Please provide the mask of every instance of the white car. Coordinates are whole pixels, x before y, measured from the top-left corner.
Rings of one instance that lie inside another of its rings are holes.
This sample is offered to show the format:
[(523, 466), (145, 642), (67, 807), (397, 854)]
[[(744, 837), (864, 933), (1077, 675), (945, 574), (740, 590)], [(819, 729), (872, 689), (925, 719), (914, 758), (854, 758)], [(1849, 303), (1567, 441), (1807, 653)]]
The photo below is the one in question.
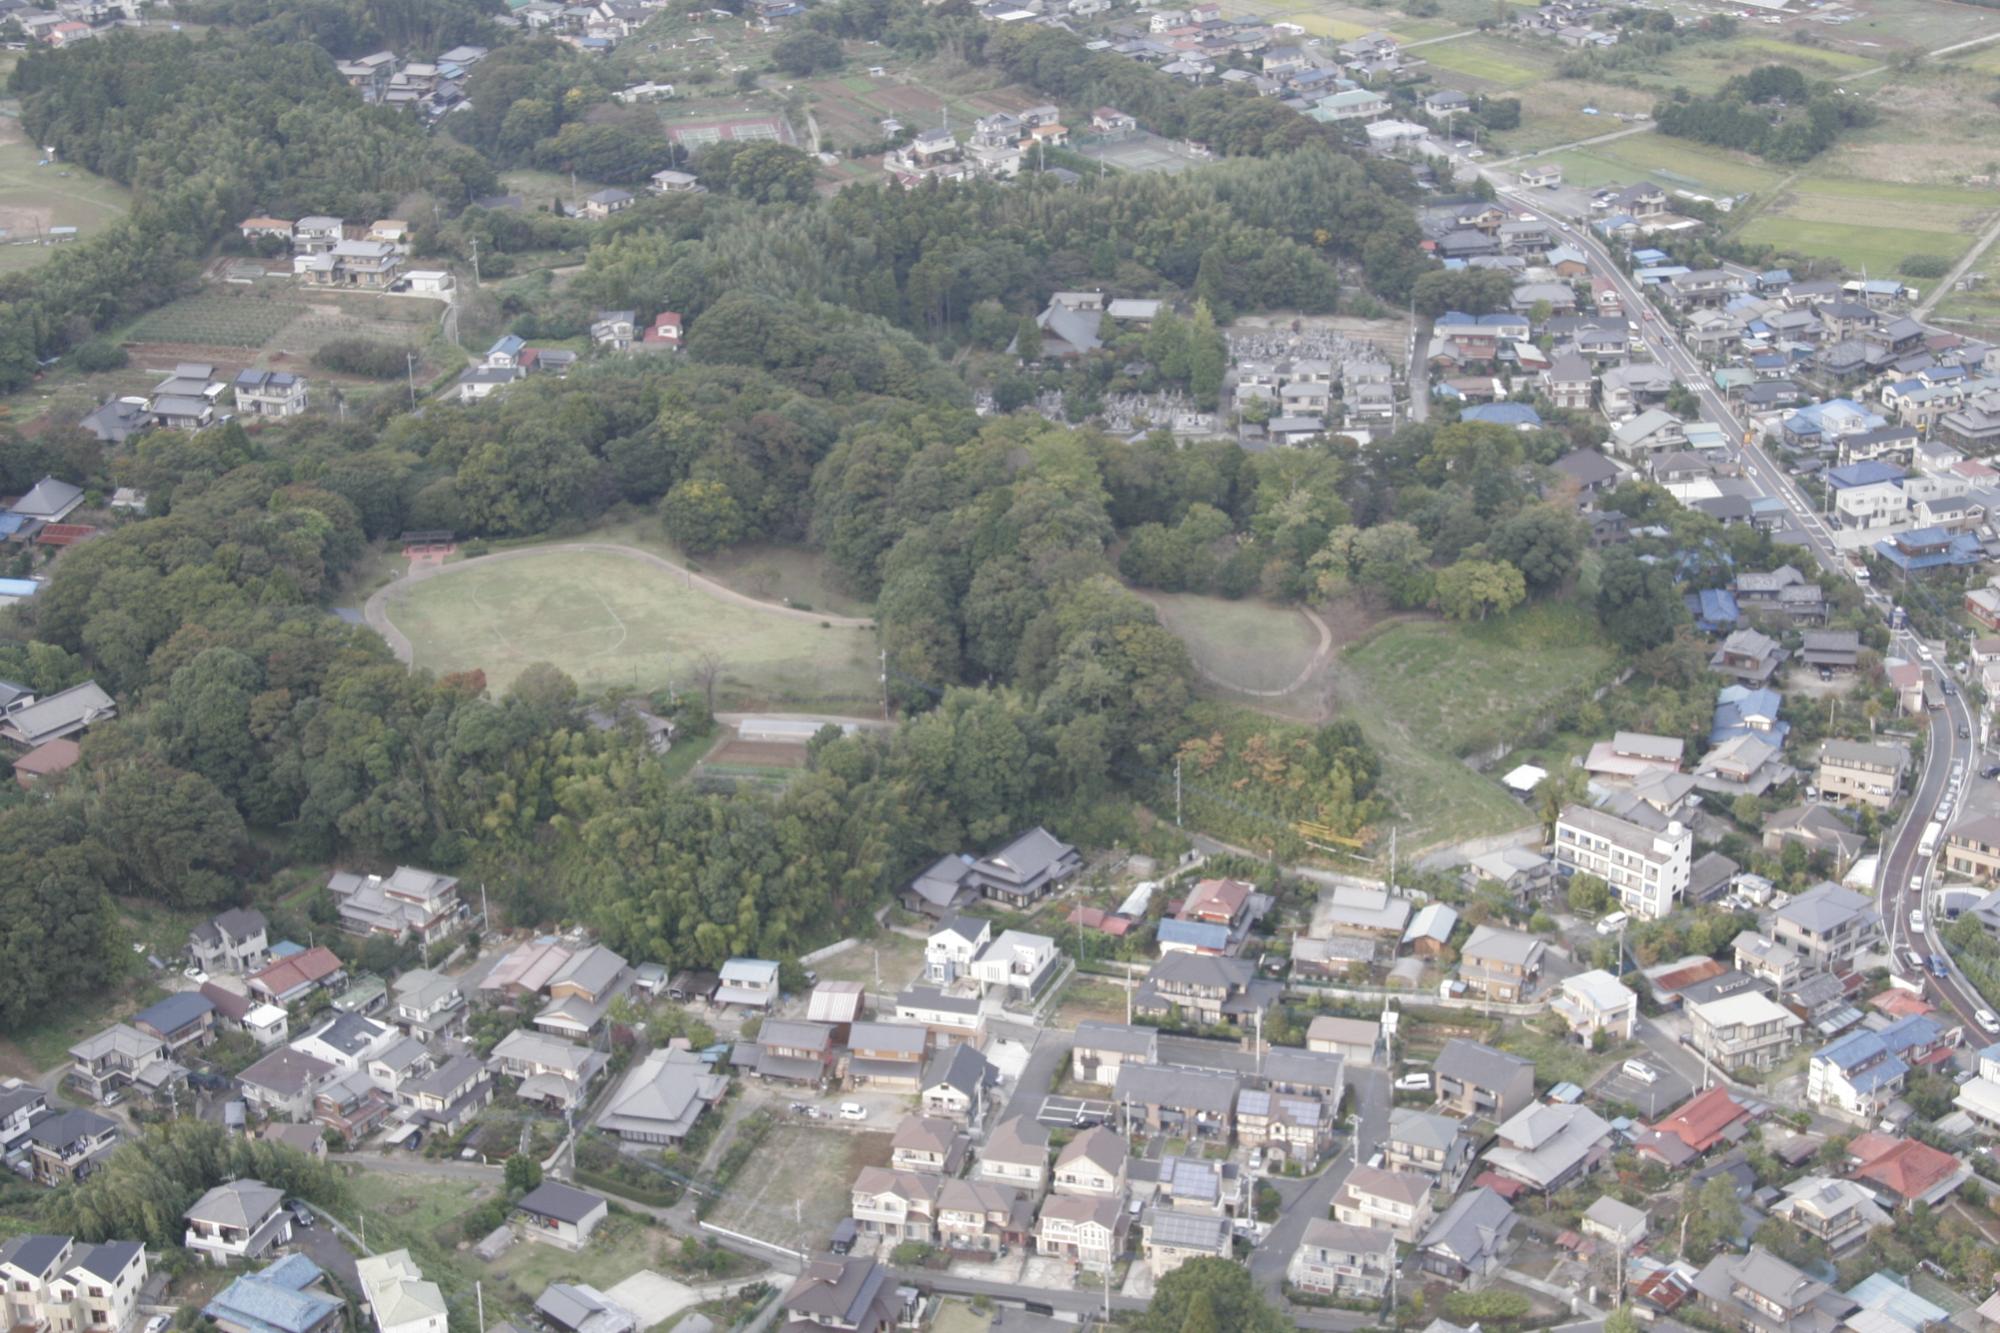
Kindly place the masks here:
[(1912, 932), (1921, 934), (1925, 928), (1924, 913), (1920, 909), (1911, 911), (1909, 915), (1909, 927)]
[(1395, 1087), (1397, 1091), (1428, 1091), (1431, 1086), (1431, 1074), (1422, 1072), (1403, 1075), (1396, 1080)]
[(1624, 1074), (1643, 1083), (1654, 1084), (1660, 1076), (1652, 1067), (1641, 1061), (1635, 1059), (1625, 1061), (1622, 1068)]
[(1980, 1009), (1974, 1014), (1975, 1020), (1979, 1026), (1990, 1032), (2000, 1032), (2000, 1017), (1996, 1017), (1992, 1010)]
[(868, 1114), (866, 1108), (857, 1103), (849, 1102), (842, 1102), (839, 1108), (839, 1115), (841, 1119), (851, 1121), (866, 1121)]

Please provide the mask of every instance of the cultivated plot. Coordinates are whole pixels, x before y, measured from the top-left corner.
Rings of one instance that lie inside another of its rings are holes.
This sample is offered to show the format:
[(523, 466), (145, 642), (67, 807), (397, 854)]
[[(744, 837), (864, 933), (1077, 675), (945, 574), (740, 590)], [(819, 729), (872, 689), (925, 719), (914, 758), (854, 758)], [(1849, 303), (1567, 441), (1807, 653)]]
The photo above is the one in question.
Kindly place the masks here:
[(416, 665), (442, 673), (482, 668), (494, 689), (504, 689), (528, 664), (552, 662), (589, 690), (613, 687), (700, 689), (702, 654), (712, 654), (719, 665), (717, 705), (809, 705), (846, 712), (871, 711), (879, 696), (876, 638), (868, 630), (824, 626), (816, 618), (722, 600), (642, 557), (602, 552), (528, 549), (457, 566), (397, 590), (386, 609), (391, 620), (412, 642)]
[(863, 1167), (889, 1164), (891, 1135), (887, 1133), (850, 1133), (836, 1129), (781, 1123), (770, 1128), (708, 1218), (718, 1226), (780, 1246), (809, 1253), (821, 1251), (834, 1226), (850, 1214), (853, 1180)]

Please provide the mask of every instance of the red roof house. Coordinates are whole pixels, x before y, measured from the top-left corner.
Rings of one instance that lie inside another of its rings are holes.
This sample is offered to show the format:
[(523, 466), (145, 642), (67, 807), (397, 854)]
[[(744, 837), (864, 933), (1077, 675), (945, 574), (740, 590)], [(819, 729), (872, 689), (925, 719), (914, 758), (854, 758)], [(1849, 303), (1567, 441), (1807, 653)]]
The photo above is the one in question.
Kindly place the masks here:
[(1973, 1172), (1958, 1158), (1921, 1142), (1872, 1132), (1860, 1135), (1848, 1145), (1849, 1158), (1858, 1164), (1850, 1178), (1871, 1183), (1893, 1194), (1901, 1204), (1923, 1203), (1934, 1206), (1955, 1191)]
[(1230, 879), (1205, 879), (1198, 882), (1178, 913), (1179, 919), (1233, 926), (1246, 909), (1255, 887), (1251, 883)]

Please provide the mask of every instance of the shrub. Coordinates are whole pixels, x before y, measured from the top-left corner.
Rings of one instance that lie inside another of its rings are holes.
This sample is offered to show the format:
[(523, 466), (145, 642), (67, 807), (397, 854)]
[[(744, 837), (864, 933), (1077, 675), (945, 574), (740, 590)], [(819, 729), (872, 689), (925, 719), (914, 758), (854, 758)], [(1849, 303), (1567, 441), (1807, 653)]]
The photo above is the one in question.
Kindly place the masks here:
[(1913, 254), (1903, 258), (1899, 265), (1899, 272), (1905, 276), (1919, 278), (1941, 278), (1950, 270), (1950, 261), (1946, 257), (1929, 254)]
[(408, 373), (407, 349), (401, 346), (363, 338), (348, 338), (329, 341), (313, 354), (312, 363), (323, 370), (372, 378), (385, 379), (403, 376)]
[(127, 365), (128, 359), (125, 347), (108, 339), (98, 338), (82, 344), (72, 354), (72, 362), (78, 370), (88, 373), (95, 373), (119, 369)]

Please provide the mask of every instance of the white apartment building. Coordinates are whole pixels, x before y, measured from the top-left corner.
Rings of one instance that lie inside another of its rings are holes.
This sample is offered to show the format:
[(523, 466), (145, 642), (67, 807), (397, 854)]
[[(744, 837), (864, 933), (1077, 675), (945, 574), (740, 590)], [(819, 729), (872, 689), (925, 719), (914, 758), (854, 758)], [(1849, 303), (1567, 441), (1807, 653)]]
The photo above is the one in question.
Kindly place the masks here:
[(1609, 886), (1621, 909), (1640, 919), (1659, 919), (1668, 915), (1687, 888), (1691, 876), (1693, 839), (1690, 831), (1676, 820), (1659, 832), (1588, 806), (1573, 804), (1565, 807), (1558, 821), (1553, 852), (1559, 866), (1600, 877)]
[(1799, 1040), (1804, 1021), (1760, 991), (1746, 991), (1704, 1003), (1687, 1005), (1692, 1045), (1700, 1054), (1725, 1071), (1743, 1068), (1765, 1069), (1774, 1066)]

